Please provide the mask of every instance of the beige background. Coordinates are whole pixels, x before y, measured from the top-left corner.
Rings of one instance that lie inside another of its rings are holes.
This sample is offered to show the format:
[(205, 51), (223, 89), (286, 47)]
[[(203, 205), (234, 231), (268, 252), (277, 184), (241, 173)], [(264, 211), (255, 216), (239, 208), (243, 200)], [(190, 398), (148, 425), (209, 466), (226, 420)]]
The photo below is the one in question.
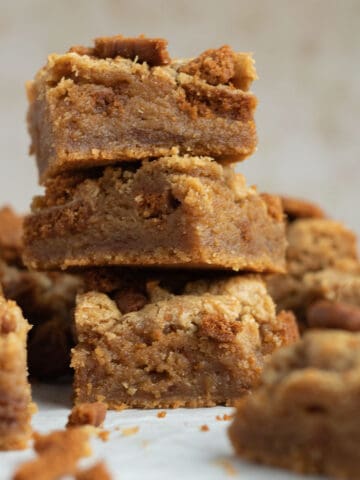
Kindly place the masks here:
[(47, 1), (43, 0), (0, 0), (0, 41), (1, 57), (0, 94), (0, 127), (1, 167), (0, 202), (10, 202), (21, 210), (26, 210), (33, 194), (38, 191), (34, 159), (27, 156), (28, 139), (24, 122), (26, 103), (23, 85), (45, 61), (46, 55), (52, 51), (62, 52), (73, 44), (89, 44), (94, 36), (119, 33), (134, 35), (141, 33), (168, 38), (172, 56), (192, 56), (207, 48), (229, 43), (236, 49), (254, 52), (260, 79), (253, 87), (260, 100), (257, 116), (260, 143), (257, 154), (237, 168), (248, 176), (249, 183), (256, 183), (263, 190), (299, 195), (321, 202), (332, 215), (346, 222), (360, 233), (359, 183), (360, 179), (360, 1), (342, 0), (272, 0), (172, 1), (150, 0), (106, 0), (102, 1), (80, 0)]

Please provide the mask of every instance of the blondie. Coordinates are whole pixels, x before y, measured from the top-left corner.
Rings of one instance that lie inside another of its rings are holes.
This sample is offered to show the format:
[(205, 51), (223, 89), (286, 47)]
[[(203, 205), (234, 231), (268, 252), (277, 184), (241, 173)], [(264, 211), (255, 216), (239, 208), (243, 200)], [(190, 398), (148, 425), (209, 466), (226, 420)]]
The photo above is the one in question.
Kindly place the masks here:
[(32, 142), (31, 150), (36, 154), (40, 175), (43, 181), (66, 170), (167, 155), (175, 153), (220, 157), (225, 161), (236, 161), (254, 153), (257, 141), (253, 115), (257, 102), (256, 97), (247, 90), (256, 76), (253, 60), (249, 54), (235, 52), (227, 46), (205, 52), (195, 59), (187, 60), (171, 60), (166, 50), (166, 42), (160, 39), (129, 39), (117, 37), (96, 39), (94, 48), (75, 47), (65, 54), (49, 56), (47, 64), (28, 85), (28, 94), (30, 105), (28, 119)]
[(321, 209), (315, 205), (295, 199), (287, 198), (282, 200), (284, 211), (287, 216), (287, 237), (289, 244), (286, 255), (287, 265), (287, 274), (271, 275), (267, 277), (267, 284), (271, 295), (277, 305), (278, 310), (287, 309), (293, 310), (301, 322), (306, 322), (306, 310), (314, 301), (323, 300), (352, 304), (360, 306), (360, 296), (357, 291), (360, 284), (360, 266), (357, 250), (357, 240), (355, 234), (340, 223), (325, 217)]
[[(203, 407), (221, 404), (231, 405), (257, 384), (264, 362), (274, 350), (296, 340), (298, 334), (294, 317), (284, 312), (276, 317), (275, 308), (262, 280), (255, 276), (243, 275), (220, 277), (212, 273), (206, 280), (195, 277), (191, 282), (184, 273), (161, 272), (141, 279), (141, 272), (137, 272), (138, 278), (128, 279), (117, 270), (111, 271), (108, 278), (101, 272), (98, 278), (98, 288), (108, 292), (92, 291), (78, 296), (75, 317), (78, 342), (72, 352), (72, 366), (75, 372), (75, 403), (103, 401), (112, 409), (132, 408)], [(94, 275), (91, 282), (97, 283)]]
[(29, 325), (23, 317), (20, 308), (12, 301), (7, 301), (0, 296), (0, 450), (13, 450), (26, 448), (31, 437), (32, 431), (30, 423), (32, 414), (36, 407), (31, 401), (31, 391), (27, 376), (26, 341)]
[(299, 343), (275, 353), (264, 371), (260, 388), (251, 395), (240, 401), (229, 435), (235, 449), (240, 456), (253, 461), (290, 469), (301, 473), (324, 474), (332, 478), (354, 480), (359, 477), (360, 465), (360, 422), (358, 414), (360, 406), (360, 334), (331, 331), (307, 332)]
[(23, 217), (17, 214), (9, 207), (2, 207), (0, 211), (0, 283), (5, 297), (15, 301), (32, 327), (28, 335), (28, 362), (30, 375), (39, 378), (53, 378), (70, 372), (69, 366), (70, 360), (70, 350), (74, 343), (72, 323), (72, 313), (75, 303), (75, 297), (82, 283), (79, 277), (59, 272), (42, 272), (30, 271), (25, 268), (22, 261), (22, 251)]
[(111, 265), (204, 268), (275, 272), (284, 271), (286, 243), (282, 209), (278, 197), (259, 196), (255, 189), (247, 187), (243, 176), (235, 173), (229, 165), (225, 167), (207, 157), (171, 156), (137, 164), (133, 163), (63, 175), (48, 182), (45, 196), (33, 200), (32, 213), (25, 221), (25, 243), (24, 258), (29, 268), (46, 269)]

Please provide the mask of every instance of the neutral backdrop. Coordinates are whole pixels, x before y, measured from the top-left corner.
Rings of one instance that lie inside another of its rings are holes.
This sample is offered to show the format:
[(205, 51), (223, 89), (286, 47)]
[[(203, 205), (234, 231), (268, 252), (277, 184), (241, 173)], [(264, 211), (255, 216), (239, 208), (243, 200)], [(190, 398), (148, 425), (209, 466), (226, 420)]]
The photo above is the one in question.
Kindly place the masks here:
[(359, 185), (360, 177), (360, 0), (275, 0), (230, 0), (214, 1), (178, 0), (174, 1), (154, 0), (105, 0), (101, 1), (83, 0), (0, 0), (0, 105), (0, 146), (1, 150), (0, 203), (9, 202), (22, 212), (26, 210), (34, 193), (39, 192), (34, 159), (27, 154), (29, 141), (25, 124), (26, 100), (23, 85), (45, 61), (48, 53), (65, 51), (71, 44), (89, 44), (95, 36), (113, 34), (163, 36), (169, 40), (171, 55), (180, 57), (196, 55), (205, 49), (228, 43), (238, 50), (254, 52), (260, 77), (253, 88), (260, 100), (257, 114), (259, 145), (257, 153), (238, 166), (238, 170), (246, 174), (250, 183), (256, 183), (260, 189), (305, 197), (321, 203), (331, 215), (345, 222), (360, 233)]

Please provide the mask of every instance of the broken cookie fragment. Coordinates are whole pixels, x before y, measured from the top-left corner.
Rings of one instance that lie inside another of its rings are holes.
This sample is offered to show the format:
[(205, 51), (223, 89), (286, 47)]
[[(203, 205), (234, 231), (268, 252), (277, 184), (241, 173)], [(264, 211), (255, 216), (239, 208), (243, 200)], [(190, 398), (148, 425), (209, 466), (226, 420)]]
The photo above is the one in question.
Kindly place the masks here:
[(231, 84), (244, 91), (248, 90), (251, 84), (257, 77), (253, 59), (249, 54), (234, 52), (230, 46), (226, 45), (216, 49), (210, 49), (204, 52), (196, 58), (179, 67), (179, 71), (206, 81), (210, 85)]
[(89, 468), (81, 470), (78, 471), (75, 476), (75, 480), (111, 480), (111, 476), (104, 462), (99, 462)]
[(360, 306), (337, 302), (333, 302), (326, 300), (320, 300), (309, 306), (306, 317), (307, 325), (311, 328), (328, 328), (341, 329), (355, 332), (360, 330)]
[(89, 456), (91, 452), (89, 444), (89, 432), (84, 428), (79, 427), (65, 430), (54, 431), (48, 434), (34, 434), (34, 449), (38, 456), (34, 459), (23, 463), (16, 471), (12, 480), (51, 480), (61, 478), (66, 475), (74, 475), (77, 470), (77, 464), (80, 458)]
[(150, 66), (161, 66), (169, 64), (171, 59), (167, 50), (168, 43), (165, 39), (157, 38), (147, 38), (144, 36), (140, 36), (136, 38), (126, 38), (121, 35), (117, 35), (112, 37), (100, 37), (95, 39), (94, 55), (100, 58), (114, 58), (118, 56), (132, 60), (138, 61), (140, 63), (146, 62)]
[(96, 427), (102, 426), (106, 415), (107, 407), (104, 403), (100, 402), (95, 402), (91, 403), (81, 403), (73, 407), (68, 419), (67, 428), (72, 427), (86, 425), (90, 425)]
[(287, 220), (290, 222), (300, 218), (325, 218), (326, 216), (323, 210), (316, 204), (306, 200), (300, 199), (293, 197), (286, 196), (282, 196), (281, 198), (284, 212), (287, 216)]

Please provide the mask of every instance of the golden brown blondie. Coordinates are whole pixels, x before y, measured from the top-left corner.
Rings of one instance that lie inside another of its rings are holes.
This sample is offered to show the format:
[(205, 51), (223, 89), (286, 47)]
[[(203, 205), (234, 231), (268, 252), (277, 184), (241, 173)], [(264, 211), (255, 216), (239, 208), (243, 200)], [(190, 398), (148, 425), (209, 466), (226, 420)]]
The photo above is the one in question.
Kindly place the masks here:
[(275, 353), (264, 371), (260, 388), (251, 395), (241, 400), (233, 423), (230, 428), (229, 435), (235, 449), (240, 456), (250, 460), (293, 470), (303, 473), (322, 474), (328, 475), (332, 478), (354, 480), (359, 477), (360, 465), (360, 422), (358, 413), (360, 406), (360, 334), (335, 331), (315, 331), (306, 333), (301, 342)]
[(282, 199), (284, 211), (287, 216), (287, 237), (289, 244), (286, 254), (287, 274), (271, 275), (266, 279), (269, 291), (277, 306), (278, 310), (287, 309), (293, 310), (301, 322), (305, 322), (303, 326), (317, 323), (306, 321), (306, 309), (315, 302), (322, 300), (337, 302), (360, 306), (360, 266), (357, 250), (357, 240), (355, 234), (340, 223), (330, 219), (325, 218), (320, 208), (310, 203), (287, 197)]
[(91, 291), (78, 296), (75, 317), (78, 343), (72, 352), (72, 366), (75, 371), (75, 403), (103, 401), (112, 409), (131, 408), (202, 407), (222, 404), (230, 405), (256, 385), (265, 360), (276, 348), (296, 341), (298, 333), (294, 317), (283, 313), (276, 318), (275, 308), (262, 280), (255, 276), (243, 275), (220, 277), (212, 273), (206, 280), (195, 277), (193, 281), (169, 272), (163, 277), (164, 273), (133, 281), (132, 286), (122, 274), (114, 272), (108, 278), (103, 274), (99, 275), (99, 288), (108, 292)]
[(169, 155), (175, 153), (221, 157), (226, 157), (226, 161), (236, 161), (253, 153), (257, 144), (255, 124), (253, 116), (257, 101), (255, 96), (247, 90), (256, 76), (253, 59), (249, 54), (235, 52), (227, 46), (205, 52), (194, 60), (171, 60), (166, 50), (166, 42), (160, 39), (128, 39), (117, 36), (97, 39), (94, 48), (75, 47), (65, 54), (49, 56), (46, 66), (40, 70), (28, 87), (30, 107), (28, 118), (32, 142), (32, 151), (36, 154), (40, 175), (43, 180), (70, 169)]
[(74, 343), (72, 323), (72, 312), (75, 305), (75, 297), (82, 283), (79, 277), (59, 272), (50, 272), (46, 273), (27, 270), (23, 265), (22, 258), (23, 245), (22, 241), (23, 225), (23, 217), (14, 212), (10, 207), (2, 207), (0, 211), (0, 282), (5, 297), (15, 301), (32, 327), (28, 335), (28, 362), (30, 375), (39, 378), (53, 378), (70, 372), (70, 350)]
[(45, 269), (111, 265), (204, 268), (275, 272), (284, 271), (286, 243), (282, 209), (278, 197), (263, 198), (252, 188), (247, 187), (243, 176), (235, 173), (230, 166), (225, 167), (207, 157), (172, 156), (144, 162), (137, 165), (133, 163), (61, 176), (49, 181), (45, 195), (34, 199), (31, 215), (25, 220), (25, 261), (30, 268)]
[(35, 407), (31, 400), (31, 389), (27, 376), (26, 341), (29, 325), (23, 317), (20, 308), (12, 301), (7, 301), (0, 295), (0, 450), (13, 450), (26, 448), (31, 437), (32, 431), (30, 423)]

